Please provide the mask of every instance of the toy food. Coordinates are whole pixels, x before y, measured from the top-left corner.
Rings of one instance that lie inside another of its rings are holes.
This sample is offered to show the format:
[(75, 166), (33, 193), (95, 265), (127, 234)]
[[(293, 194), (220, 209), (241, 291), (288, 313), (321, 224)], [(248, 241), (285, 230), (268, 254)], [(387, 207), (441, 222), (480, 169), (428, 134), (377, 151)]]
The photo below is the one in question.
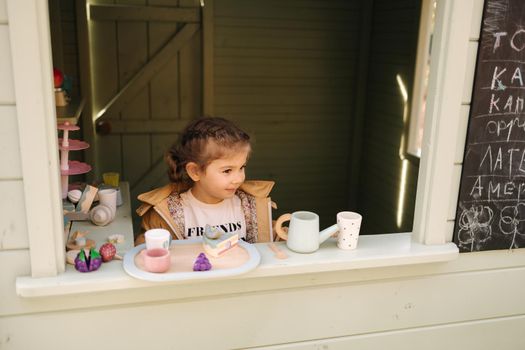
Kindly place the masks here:
[(107, 262), (112, 261), (116, 254), (116, 249), (114, 245), (110, 243), (105, 243), (99, 248), (99, 252), (102, 258), (102, 262)]
[(124, 235), (120, 234), (112, 234), (114, 235), (110, 235), (107, 240), (108, 240), (109, 243), (117, 244), (126, 242), (125, 241), (125, 239)]
[(80, 252), (80, 250), (76, 249), (74, 250), (70, 250), (66, 252), (66, 261), (68, 264), (75, 265), (75, 260), (78, 255)]
[(67, 250), (76, 250), (87, 249), (92, 248), (96, 246), (96, 244), (93, 240), (86, 237), (86, 236), (88, 232), (86, 231), (75, 231), (71, 236), (66, 245)]
[(102, 259), (99, 253), (92, 247), (89, 251), (85, 249), (80, 250), (80, 252), (77, 256), (75, 260), (75, 269), (81, 272), (90, 272), (99, 269), (102, 263)]
[(83, 192), (77, 189), (76, 189), (69, 191), (67, 194), (67, 196), (70, 202), (75, 203), (77, 203), (81, 197), (82, 193)]
[(215, 227), (210, 227), (212, 226), (207, 225), (205, 229), (205, 236), (210, 239), (218, 239), (223, 233), (224, 232)]
[(225, 232), (216, 227), (212, 227), (206, 224), (205, 231), (203, 238), (203, 245), (206, 252), (210, 255), (214, 257), (219, 257), (223, 253), (233, 247), (237, 244), (239, 239), (237, 233), (234, 234)]
[(196, 271), (207, 271), (211, 269), (213, 267), (204, 253), (200, 253), (197, 258), (193, 266), (193, 270)]
[(54, 82), (54, 87), (56, 88), (60, 88), (62, 85), (64, 80), (64, 76), (62, 72), (58, 69), (57, 68), (53, 68)]

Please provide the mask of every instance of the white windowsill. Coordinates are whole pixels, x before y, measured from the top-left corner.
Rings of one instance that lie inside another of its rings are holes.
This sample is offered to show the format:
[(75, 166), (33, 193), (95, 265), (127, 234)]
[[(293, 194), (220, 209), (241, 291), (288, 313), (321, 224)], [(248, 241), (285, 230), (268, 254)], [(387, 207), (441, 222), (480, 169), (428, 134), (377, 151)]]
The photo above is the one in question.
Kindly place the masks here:
[[(261, 256), (261, 264), (254, 270), (242, 275), (230, 277), (234, 279), (244, 279), (324, 272), (418, 264), (444, 262), (456, 259), (459, 254), (457, 246), (452, 243), (431, 246), (412, 242), (410, 233), (360, 236), (357, 250), (351, 251), (345, 251), (337, 248), (334, 240), (323, 243), (320, 250), (311, 254), (299, 254), (288, 251), (283, 242), (275, 243), (288, 253), (289, 259), (277, 259), (266, 243), (255, 244)], [(99, 271), (88, 273), (79, 273), (70, 264), (62, 275), (54, 277), (39, 278), (25, 277), (18, 277), (16, 281), (17, 295), (24, 297), (33, 297), (52, 296), (126, 289), (145, 287), (161, 284), (191, 284), (195, 281), (150, 282), (136, 279), (128, 275), (123, 269), (121, 260), (103, 264)]]

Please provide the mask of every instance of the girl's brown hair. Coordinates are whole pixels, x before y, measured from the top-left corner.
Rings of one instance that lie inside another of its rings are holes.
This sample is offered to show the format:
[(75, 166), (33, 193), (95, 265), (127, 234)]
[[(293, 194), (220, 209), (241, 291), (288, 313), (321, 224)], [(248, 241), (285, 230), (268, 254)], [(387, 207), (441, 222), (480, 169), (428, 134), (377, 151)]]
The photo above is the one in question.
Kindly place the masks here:
[(185, 168), (189, 162), (193, 162), (197, 164), (204, 170), (212, 161), (223, 157), (228, 154), (239, 151), (244, 148), (250, 150), (250, 136), (230, 121), (226, 119), (217, 117), (209, 118), (207, 117), (194, 120), (184, 129), (179, 140), (166, 152), (165, 159), (168, 166), (168, 174), (170, 181), (178, 183), (182, 182), (189, 183), (192, 181), (187, 175)]

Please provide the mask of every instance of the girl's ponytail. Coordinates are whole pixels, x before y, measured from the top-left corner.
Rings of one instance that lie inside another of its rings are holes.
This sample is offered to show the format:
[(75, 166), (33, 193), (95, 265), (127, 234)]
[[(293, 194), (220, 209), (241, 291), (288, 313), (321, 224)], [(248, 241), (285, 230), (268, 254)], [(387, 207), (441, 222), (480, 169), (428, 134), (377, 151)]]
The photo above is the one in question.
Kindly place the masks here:
[(177, 145), (173, 145), (165, 154), (165, 160), (168, 166), (168, 171), (167, 169), (168, 176), (171, 182), (177, 183), (182, 182), (184, 173), (183, 164), (181, 164), (181, 159), (180, 159)]

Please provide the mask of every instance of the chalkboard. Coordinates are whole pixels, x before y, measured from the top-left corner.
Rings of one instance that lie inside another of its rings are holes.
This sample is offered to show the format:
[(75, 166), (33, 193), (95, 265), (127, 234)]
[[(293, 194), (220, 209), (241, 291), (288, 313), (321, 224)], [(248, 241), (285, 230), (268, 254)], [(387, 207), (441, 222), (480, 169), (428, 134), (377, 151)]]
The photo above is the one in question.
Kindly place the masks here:
[(509, 249), (525, 247), (525, 114), (524, 110), (525, 90), (525, 0), (487, 0), (484, 7), (472, 98), (454, 232), (454, 240), (462, 252), (501, 249)]

